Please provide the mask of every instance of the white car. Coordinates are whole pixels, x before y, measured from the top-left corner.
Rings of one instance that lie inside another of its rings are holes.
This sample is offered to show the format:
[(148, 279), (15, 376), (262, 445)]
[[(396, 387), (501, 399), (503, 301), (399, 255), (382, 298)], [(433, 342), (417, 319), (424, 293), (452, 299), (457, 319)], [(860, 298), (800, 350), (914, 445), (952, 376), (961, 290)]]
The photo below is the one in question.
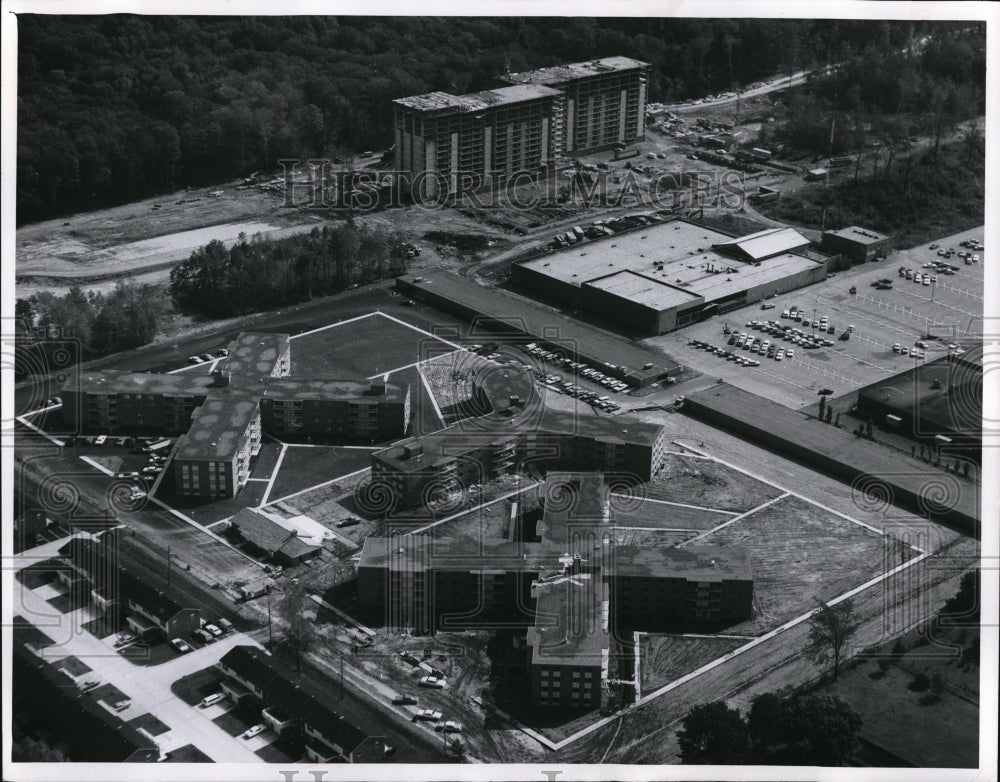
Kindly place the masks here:
[(419, 720), (436, 721), (441, 719), (442, 713), (429, 708), (428, 709), (424, 709), (418, 712), (414, 716), (414, 720)]
[(266, 730), (266, 726), (263, 724), (257, 724), (245, 731), (242, 735), (243, 738), (248, 739), (258, 735)]
[(440, 689), (444, 689), (446, 685), (446, 682), (443, 678), (435, 676), (424, 676), (418, 681), (419, 685), (432, 688)]
[(449, 720), (435, 726), (436, 731), (448, 733), (462, 733), (463, 727), (460, 723), (450, 720)]
[(177, 651), (181, 653), (186, 653), (192, 651), (192, 648), (180, 638), (175, 638), (170, 641), (171, 646)]
[(200, 356), (194, 355), (196, 356), (189, 356), (187, 360), (189, 364), (193, 364), (194, 365), (204, 363)]

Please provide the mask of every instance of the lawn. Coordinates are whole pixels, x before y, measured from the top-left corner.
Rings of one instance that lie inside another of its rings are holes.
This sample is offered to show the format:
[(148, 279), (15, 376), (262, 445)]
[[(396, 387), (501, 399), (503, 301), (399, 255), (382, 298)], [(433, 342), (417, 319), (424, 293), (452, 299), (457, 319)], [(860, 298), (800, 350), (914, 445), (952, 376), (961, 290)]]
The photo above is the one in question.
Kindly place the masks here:
[(439, 355), (453, 349), (442, 341), (427, 336), (376, 313), (368, 317), (293, 339), (291, 347), (293, 375), (303, 377), (332, 378), (365, 378)]
[(146, 713), (128, 721), (128, 724), (137, 729), (142, 729), (153, 736), (158, 736), (169, 731), (170, 727), (151, 714)]
[(650, 498), (720, 509), (725, 511), (744, 512), (780, 495), (781, 491), (746, 474), (710, 459), (672, 454), (666, 454), (662, 469), (652, 480), (644, 485), (645, 495)]
[(286, 450), (277, 478), (274, 483), (269, 498), (271, 502), (299, 491), (370, 466), (371, 450), (333, 446), (304, 447), (300, 446), (290, 446)]
[(673, 681), (747, 643), (745, 639), (694, 637), (642, 633), (640, 637), (642, 690), (645, 695)]
[(907, 560), (916, 552), (893, 539), (879, 534), (794, 496), (789, 496), (701, 539), (691, 546), (717, 546), (724, 549), (739, 547), (749, 551), (753, 571), (758, 617), (727, 631), (744, 634), (762, 633), (817, 606), (819, 600), (829, 600)]

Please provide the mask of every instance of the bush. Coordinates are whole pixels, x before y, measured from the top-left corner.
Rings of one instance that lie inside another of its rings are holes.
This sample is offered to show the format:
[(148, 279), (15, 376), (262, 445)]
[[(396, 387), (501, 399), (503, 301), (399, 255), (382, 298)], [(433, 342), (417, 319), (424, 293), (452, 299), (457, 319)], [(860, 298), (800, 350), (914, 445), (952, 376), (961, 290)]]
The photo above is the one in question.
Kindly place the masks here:
[(909, 689), (915, 692), (926, 692), (930, 687), (930, 681), (928, 677), (925, 673), (918, 673), (910, 684)]

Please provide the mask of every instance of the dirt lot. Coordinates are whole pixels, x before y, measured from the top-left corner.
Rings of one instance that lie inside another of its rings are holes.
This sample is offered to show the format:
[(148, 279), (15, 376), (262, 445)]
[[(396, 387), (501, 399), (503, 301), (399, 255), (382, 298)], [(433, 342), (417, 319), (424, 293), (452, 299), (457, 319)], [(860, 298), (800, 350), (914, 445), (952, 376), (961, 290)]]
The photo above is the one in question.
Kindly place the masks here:
[(698, 637), (640, 633), (641, 675), (642, 688), (644, 692), (654, 690), (745, 644), (747, 639)]
[(663, 467), (653, 480), (644, 485), (645, 494), (648, 498), (697, 505), (707, 508), (742, 513), (780, 495), (781, 491), (715, 461), (669, 452), (665, 457)]
[[(927, 362), (947, 353), (947, 342), (960, 343), (982, 332), (983, 262), (967, 266), (956, 256), (947, 261), (960, 268), (953, 276), (937, 275), (937, 285), (925, 286), (898, 277), (899, 267), (924, 272), (923, 264), (940, 258), (926, 245), (892, 253), (886, 261), (859, 265), (823, 282), (768, 300), (776, 306), (764, 312), (758, 306), (748, 307), (646, 342), (673, 354), (708, 377), (718, 378), (792, 407), (814, 404), (817, 390), (828, 387), (838, 396), (910, 368), (916, 360), (892, 351), (894, 342), (910, 348), (929, 333), (939, 336), (924, 353)], [(687, 345), (694, 338), (731, 350), (722, 329), (726, 326), (755, 335), (760, 334), (744, 325), (751, 320), (776, 320), (784, 324), (802, 326), (779, 316), (793, 305), (803, 309), (808, 317), (827, 315), (837, 334), (826, 336), (834, 341), (834, 347), (810, 350), (778, 340), (776, 345), (795, 349), (795, 357), (780, 362), (758, 356), (761, 367), (745, 367)], [(983, 238), (982, 228), (937, 240), (937, 245), (959, 248), (960, 241), (972, 237)], [(869, 285), (877, 278), (890, 278), (894, 288), (878, 291)], [(848, 342), (837, 338), (850, 324), (856, 328)], [(857, 295), (848, 293), (852, 285), (857, 287)]]
[(762, 633), (815, 608), (820, 600), (828, 600), (907, 561), (916, 553), (913, 549), (790, 495), (703, 538), (691, 545), (738, 547), (749, 551), (754, 575), (755, 597), (758, 615), (755, 619), (727, 629), (727, 633), (754, 635)]

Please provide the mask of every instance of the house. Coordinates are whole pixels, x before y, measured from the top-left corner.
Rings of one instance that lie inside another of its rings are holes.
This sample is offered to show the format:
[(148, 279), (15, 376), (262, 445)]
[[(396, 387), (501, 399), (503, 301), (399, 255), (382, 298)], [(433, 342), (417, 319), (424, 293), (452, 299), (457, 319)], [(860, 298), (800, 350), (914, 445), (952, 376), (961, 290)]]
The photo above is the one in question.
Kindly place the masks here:
[(237, 532), (239, 537), (265, 556), (285, 565), (294, 565), (318, 553), (322, 549), (316, 536), (307, 537), (302, 534), (303, 530), (291, 521), (263, 510), (243, 508), (230, 519), (230, 528)]

